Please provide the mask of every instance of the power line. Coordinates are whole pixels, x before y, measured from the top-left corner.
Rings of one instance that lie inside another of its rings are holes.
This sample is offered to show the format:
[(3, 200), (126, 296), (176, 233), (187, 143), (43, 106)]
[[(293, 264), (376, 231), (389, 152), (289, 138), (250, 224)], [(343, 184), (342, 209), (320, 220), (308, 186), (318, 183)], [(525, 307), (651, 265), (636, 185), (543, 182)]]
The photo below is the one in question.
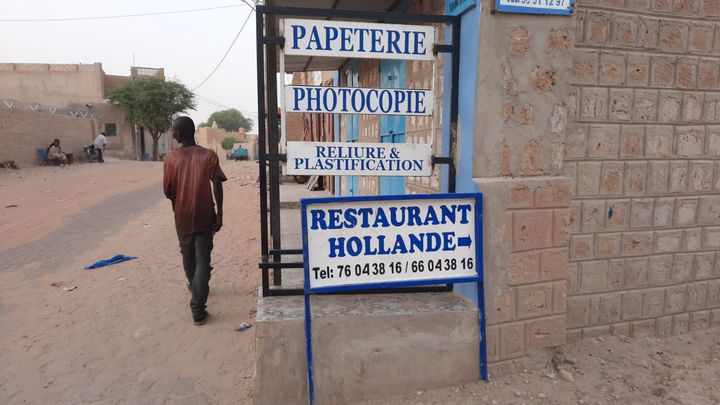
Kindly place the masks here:
[(231, 5), (211, 7), (195, 9), (181, 10), (141, 13), (120, 15), (101, 16), (83, 17), (52, 18), (38, 19), (0, 19), (0, 22), (58, 22), (71, 21), (92, 20), (113, 19), (152, 16), (176, 14), (200, 12), (207, 11), (241, 7), (244, 5), (236, 4)]
[(203, 96), (196, 93), (195, 95), (197, 96), (199, 100), (215, 107), (217, 107), (227, 109), (235, 109), (245, 114), (256, 116), (258, 116), (259, 115), (255, 112), (245, 110), (241, 110), (234, 107), (231, 107), (216, 101)]
[(253, 13), (254, 10), (251, 10), (232, 42), (225, 53), (221, 59), (215, 67), (211, 72), (202, 82), (192, 89), (193, 92), (204, 84), (211, 78), (221, 65), (224, 61), (227, 56), (239, 37)]
[(251, 4), (251, 3), (246, 0), (240, 0), (247, 5), (254, 11), (255, 11), (255, 6)]

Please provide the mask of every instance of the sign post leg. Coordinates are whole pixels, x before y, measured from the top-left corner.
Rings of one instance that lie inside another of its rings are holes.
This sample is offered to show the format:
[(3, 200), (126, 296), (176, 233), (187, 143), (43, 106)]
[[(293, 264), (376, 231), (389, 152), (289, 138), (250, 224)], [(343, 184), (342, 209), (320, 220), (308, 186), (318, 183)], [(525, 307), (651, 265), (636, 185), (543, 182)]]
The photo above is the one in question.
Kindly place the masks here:
[(484, 297), (484, 283), (477, 283), (478, 315), (478, 321), (480, 344), (480, 373), (481, 379), (488, 381), (487, 358), (487, 348), (486, 319)]
[(313, 369), (312, 337), (311, 324), (311, 317), (310, 295), (306, 292), (304, 295), (305, 319), (306, 354), (307, 360), (307, 370), (308, 392), (308, 402), (310, 405), (314, 405), (314, 392)]

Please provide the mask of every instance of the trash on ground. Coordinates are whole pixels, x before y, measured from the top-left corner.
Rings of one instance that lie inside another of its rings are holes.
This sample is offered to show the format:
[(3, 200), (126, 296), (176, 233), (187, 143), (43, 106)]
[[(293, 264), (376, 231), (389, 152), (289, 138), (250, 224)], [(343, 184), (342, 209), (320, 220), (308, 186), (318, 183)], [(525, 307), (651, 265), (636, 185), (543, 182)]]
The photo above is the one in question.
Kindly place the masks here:
[(251, 328), (252, 325), (244, 322), (239, 324), (238, 324), (235, 329), (235, 331), (241, 332)]
[(73, 291), (74, 290), (78, 288), (77, 286), (66, 286), (68, 287), (63, 287), (63, 290), (67, 292)]
[(119, 278), (115, 281), (122, 281), (126, 280), (126, 277), (122, 277), (120, 278)]
[(144, 224), (144, 226), (145, 228), (152, 227), (152, 225), (148, 223)]
[(130, 256), (126, 256), (122, 254), (118, 254), (109, 259), (101, 260), (96, 262), (89, 266), (85, 267), (85, 270), (90, 270), (98, 268), (112, 265), (124, 262), (130, 260), (137, 259), (137, 257)]
[(6, 205), (5, 208), (9, 208), (18, 207), (18, 205), (14, 204), (9, 204), (11, 205)]

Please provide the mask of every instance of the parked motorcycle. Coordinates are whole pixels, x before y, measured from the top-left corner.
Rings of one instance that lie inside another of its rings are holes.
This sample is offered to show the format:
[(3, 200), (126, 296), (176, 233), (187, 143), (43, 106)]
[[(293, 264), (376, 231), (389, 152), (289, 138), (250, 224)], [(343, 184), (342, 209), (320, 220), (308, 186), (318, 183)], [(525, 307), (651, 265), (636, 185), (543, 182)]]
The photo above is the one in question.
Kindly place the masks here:
[(86, 158), (89, 163), (90, 161), (90, 163), (99, 161), (99, 154), (97, 148), (92, 144), (89, 145), (84, 147), (83, 146), (83, 150)]

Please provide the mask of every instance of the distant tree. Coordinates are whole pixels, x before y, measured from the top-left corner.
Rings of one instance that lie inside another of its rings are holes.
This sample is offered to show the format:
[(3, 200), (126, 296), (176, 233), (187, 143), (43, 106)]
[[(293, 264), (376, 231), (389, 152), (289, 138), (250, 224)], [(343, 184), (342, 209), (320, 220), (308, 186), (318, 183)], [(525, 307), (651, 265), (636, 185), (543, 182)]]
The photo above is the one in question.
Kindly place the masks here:
[(238, 131), (240, 128), (244, 128), (247, 132), (251, 130), (253, 126), (253, 120), (244, 116), (239, 110), (233, 108), (228, 110), (217, 111), (211, 114), (206, 122), (200, 124), (200, 127), (211, 127), (214, 121), (218, 127), (230, 132)]
[(158, 142), (160, 135), (170, 129), (174, 116), (185, 111), (195, 108), (195, 96), (189, 89), (180, 82), (163, 80), (155, 78), (141, 78), (129, 82), (110, 92), (107, 97), (110, 102), (119, 106), (125, 113), (128, 120), (132, 123), (147, 129), (153, 139), (152, 158), (155, 162), (158, 157)]
[(234, 144), (238, 142), (238, 140), (234, 137), (226, 137), (221, 141), (221, 145), (222, 149), (227, 150), (225, 151), (230, 150), (233, 148)]

